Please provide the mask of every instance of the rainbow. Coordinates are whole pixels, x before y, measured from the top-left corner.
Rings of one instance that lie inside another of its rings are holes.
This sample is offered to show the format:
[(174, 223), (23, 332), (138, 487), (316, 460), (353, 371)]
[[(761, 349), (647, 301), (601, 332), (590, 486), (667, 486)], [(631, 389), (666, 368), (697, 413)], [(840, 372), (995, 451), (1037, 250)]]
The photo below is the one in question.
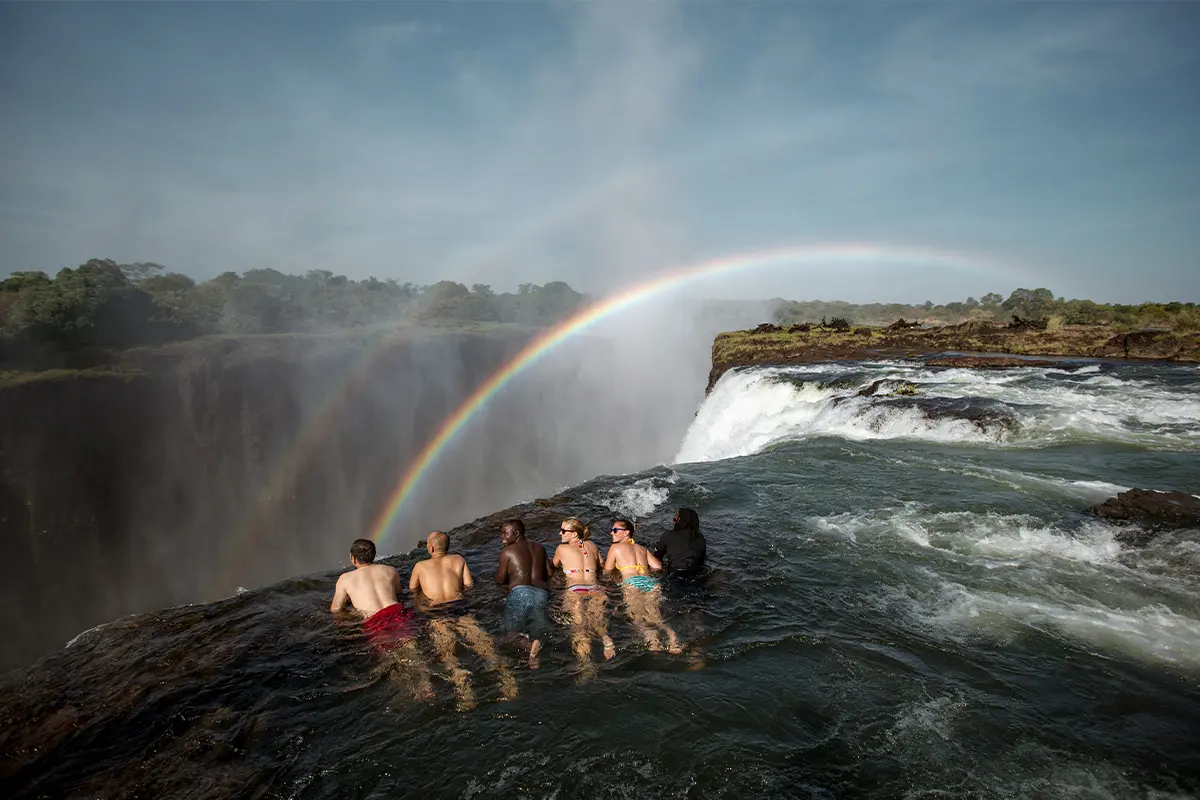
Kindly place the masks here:
[(387, 499), (371, 530), (370, 538), (378, 545), (383, 544), (409, 498), (450, 442), (509, 382), (564, 341), (610, 316), (664, 291), (694, 280), (735, 270), (777, 268), (796, 265), (814, 266), (834, 261), (854, 263), (901, 262), (990, 272), (1008, 276), (1025, 274), (1016, 270), (988, 265), (977, 259), (966, 259), (961, 255), (866, 244), (834, 244), (731, 255), (658, 273), (652, 278), (607, 296), (537, 336), (515, 356), (484, 381), (442, 424), (409, 466)]

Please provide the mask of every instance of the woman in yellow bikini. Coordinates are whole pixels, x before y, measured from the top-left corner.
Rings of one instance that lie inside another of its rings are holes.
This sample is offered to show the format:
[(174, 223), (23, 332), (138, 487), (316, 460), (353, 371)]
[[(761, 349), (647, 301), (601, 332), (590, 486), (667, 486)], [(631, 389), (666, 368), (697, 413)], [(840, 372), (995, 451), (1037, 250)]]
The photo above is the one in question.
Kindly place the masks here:
[(615, 646), (607, 631), (606, 606), (607, 598), (603, 588), (599, 585), (600, 553), (595, 543), (589, 541), (590, 529), (578, 518), (568, 518), (560, 524), (561, 543), (554, 552), (553, 565), (562, 568), (566, 581), (563, 604), (571, 619), (571, 636), (573, 649), (579, 661), (584, 677), (594, 676), (595, 668), (591, 661), (591, 639), (594, 634), (603, 642), (605, 659), (615, 656)]
[(621, 573), (624, 599), (634, 626), (641, 632), (648, 648), (654, 652), (662, 649), (659, 630), (665, 632), (668, 642), (668, 651), (674, 654), (683, 652), (676, 633), (663, 619), (661, 612), (662, 591), (658, 580), (648, 575), (652, 571), (662, 570), (662, 565), (658, 558), (644, 547), (634, 541), (634, 527), (630, 521), (618, 518), (613, 523), (610, 530), (613, 542), (608, 552), (604, 567), (606, 573), (615, 569)]

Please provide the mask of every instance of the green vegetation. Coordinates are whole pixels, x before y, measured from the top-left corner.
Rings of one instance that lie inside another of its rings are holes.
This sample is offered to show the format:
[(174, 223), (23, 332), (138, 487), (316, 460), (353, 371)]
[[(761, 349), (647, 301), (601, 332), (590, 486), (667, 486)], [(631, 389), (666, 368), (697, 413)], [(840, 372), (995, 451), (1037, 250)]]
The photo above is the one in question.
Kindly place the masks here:
[[(201, 283), (152, 263), (119, 264), (111, 260), (94, 259), (74, 269), (64, 268), (52, 278), (41, 272), (16, 272), (0, 282), (0, 360), (45, 366), (97, 366), (105, 362), (93, 354), (188, 340), (202, 335), (296, 334), (359, 330), (382, 323), (481, 330), (500, 324), (554, 325), (592, 300), (563, 282), (521, 285), (515, 293), (495, 293), (489, 285), (441, 281), (428, 286), (371, 278), (359, 281), (318, 269), (299, 276), (268, 269), (224, 273)], [(1017, 289), (1006, 299), (994, 293), (960, 303), (914, 305), (775, 300), (774, 318), (782, 324), (818, 325), (819, 347), (869, 347), (885, 333), (862, 326), (887, 325), (903, 317), (918, 326), (967, 322), (1004, 323), (1013, 318), (1047, 321), (1040, 329), (1055, 333), (1080, 325), (1109, 326), (1115, 331), (1154, 328), (1186, 333), (1200, 330), (1200, 309), (1192, 303), (1104, 305), (1085, 300), (1056, 299), (1048, 289)], [(797, 347), (797, 339), (784, 333), (779, 347)], [(760, 350), (768, 333), (761, 333), (749, 349)], [(709, 303), (705, 313), (733, 305)]]
[(409, 322), (423, 325), (516, 323), (534, 326), (551, 325), (587, 303), (589, 298), (562, 282), (521, 285), (516, 293), (496, 293), (487, 285), (466, 286), (446, 280), (427, 286), (368, 278), (359, 282), (321, 269), (299, 277), (268, 269), (251, 270), (242, 275), (229, 271), (201, 284), (180, 273), (165, 273), (161, 265), (144, 263), (122, 265), (110, 260), (93, 259), (75, 269), (63, 268), (53, 279), (41, 272), (17, 272), (0, 282), (0, 334), (14, 352), (32, 346), (61, 352), (89, 348), (124, 348), (183, 340), (206, 334), (302, 333), (349, 329), (386, 322)]
[(1031, 289), (1017, 288), (1005, 299), (997, 293), (984, 294), (980, 300), (970, 296), (965, 301), (936, 305), (929, 301), (919, 305), (877, 303), (857, 305), (839, 301), (776, 301), (775, 321), (781, 324), (816, 323), (823, 319), (841, 318), (857, 325), (887, 325), (901, 318), (929, 325), (957, 324), (974, 320), (995, 323), (1007, 323), (1014, 316), (1027, 320), (1049, 319), (1054, 330), (1063, 325), (1110, 325), (1123, 330), (1158, 327), (1183, 332), (1200, 330), (1200, 309), (1193, 303), (1145, 303), (1137, 305), (1100, 304), (1087, 300), (1057, 298), (1046, 288)]

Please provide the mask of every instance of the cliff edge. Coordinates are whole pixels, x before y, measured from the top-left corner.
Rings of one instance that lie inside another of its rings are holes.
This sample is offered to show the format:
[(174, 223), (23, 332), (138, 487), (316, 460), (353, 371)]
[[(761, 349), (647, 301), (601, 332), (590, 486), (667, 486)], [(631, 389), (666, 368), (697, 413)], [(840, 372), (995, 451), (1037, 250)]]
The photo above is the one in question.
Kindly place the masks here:
[[(977, 322), (923, 329), (901, 320), (886, 327), (830, 327), (801, 324), (786, 327), (765, 323), (754, 329), (719, 333), (713, 342), (708, 391), (731, 368), (759, 364), (782, 365), (830, 360), (857, 360), (933, 356), (958, 353), (1091, 358), (1109, 358), (1200, 362), (1200, 333), (1159, 330), (1117, 331), (1107, 325), (1047, 325), (1045, 321), (1016, 321), (1006, 327)], [(997, 367), (1032, 364), (1026, 359), (999, 359), (978, 355), (940, 358), (930, 366), (955, 365), (978, 367)]]

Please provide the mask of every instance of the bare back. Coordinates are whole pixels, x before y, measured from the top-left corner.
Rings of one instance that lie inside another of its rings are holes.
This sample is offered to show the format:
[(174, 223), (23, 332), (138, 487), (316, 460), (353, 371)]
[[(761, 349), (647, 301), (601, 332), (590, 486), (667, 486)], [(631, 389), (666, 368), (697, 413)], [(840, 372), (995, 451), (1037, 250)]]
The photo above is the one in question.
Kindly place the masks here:
[(567, 586), (582, 584), (594, 584), (598, 582), (600, 560), (598, 547), (591, 540), (560, 545), (556, 548), (553, 564), (562, 568), (566, 579)]
[(398, 595), (402, 583), (398, 572), (390, 566), (379, 564), (369, 564), (356, 567), (353, 571), (345, 573), (338, 578), (331, 610), (338, 611), (343, 609), (348, 599), (356, 610), (366, 616), (370, 616), (384, 608), (398, 603)]
[(506, 584), (510, 588), (517, 586), (527, 585), (546, 590), (550, 589), (548, 583), (550, 564), (545, 548), (542, 544), (522, 538), (500, 550), (497, 582)]
[(643, 546), (632, 541), (628, 540), (611, 545), (605, 563), (605, 572), (616, 569), (624, 575), (641, 574), (647, 574), (651, 571), (661, 569), (661, 562)]
[(410, 581), (410, 591), (415, 594), (419, 589), (430, 603), (435, 605), (462, 599), (464, 590), (473, 586), (469, 569), (463, 557), (455, 554), (448, 554), (429, 558), (414, 565)]

